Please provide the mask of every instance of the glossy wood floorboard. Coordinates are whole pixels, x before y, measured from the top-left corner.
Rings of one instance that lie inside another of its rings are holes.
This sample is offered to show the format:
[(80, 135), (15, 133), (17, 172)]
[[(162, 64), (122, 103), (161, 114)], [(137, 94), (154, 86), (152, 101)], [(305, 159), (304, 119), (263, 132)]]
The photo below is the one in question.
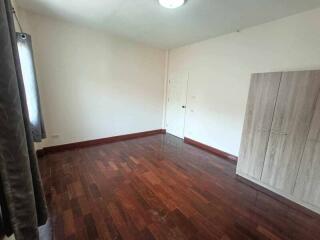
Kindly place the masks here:
[(167, 134), (154, 136), (104, 145), (47, 155), (39, 161), (51, 217), (50, 221), (54, 239), (70, 239), (154, 240), (174, 239), (183, 240), (195, 240), (218, 239), (224, 240), (237, 239), (295, 239), (299, 240), (320, 239), (320, 217), (307, 215), (284, 204), (238, 181), (235, 175), (235, 165), (206, 152), (186, 144), (182, 140)]

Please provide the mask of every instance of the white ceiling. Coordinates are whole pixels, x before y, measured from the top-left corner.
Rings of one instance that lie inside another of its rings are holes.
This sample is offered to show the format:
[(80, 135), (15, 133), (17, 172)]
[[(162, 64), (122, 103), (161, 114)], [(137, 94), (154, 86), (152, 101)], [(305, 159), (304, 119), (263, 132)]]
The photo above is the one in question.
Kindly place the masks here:
[(18, 5), (23, 8), (38, 13), (57, 17), (89, 26), (105, 30), (114, 34), (123, 36), (133, 40), (145, 43), (149, 45), (161, 48), (173, 48), (214, 37), (252, 26), (257, 25), (315, 8), (320, 7), (320, 0), (188, 0), (186, 4), (182, 7), (177, 9), (165, 9), (158, 4), (158, 0), (17, 0)]

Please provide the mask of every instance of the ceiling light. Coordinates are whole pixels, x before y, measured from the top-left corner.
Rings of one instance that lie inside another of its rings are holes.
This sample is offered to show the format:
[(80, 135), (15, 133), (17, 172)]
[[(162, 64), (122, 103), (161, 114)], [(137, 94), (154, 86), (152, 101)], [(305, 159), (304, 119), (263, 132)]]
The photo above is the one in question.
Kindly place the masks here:
[(166, 8), (171, 8), (169, 9), (177, 8), (181, 6), (185, 3), (185, 0), (159, 0), (160, 5), (161, 5)]

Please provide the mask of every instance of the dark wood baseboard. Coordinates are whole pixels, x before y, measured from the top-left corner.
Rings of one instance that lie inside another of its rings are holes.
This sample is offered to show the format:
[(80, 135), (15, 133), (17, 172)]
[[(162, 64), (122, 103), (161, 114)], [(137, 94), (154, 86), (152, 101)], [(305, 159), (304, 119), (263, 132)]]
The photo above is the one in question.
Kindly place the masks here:
[(185, 143), (192, 145), (207, 151), (211, 153), (227, 160), (235, 164), (237, 163), (238, 157), (215, 148), (204, 144), (189, 138), (185, 137), (184, 140)]
[(271, 197), (288, 206), (291, 208), (296, 210), (311, 217), (314, 217), (319, 218), (319, 214), (297, 203), (293, 202), (293, 201), (282, 196), (270, 190), (251, 181), (239, 175), (236, 175), (236, 178), (243, 183), (253, 188), (258, 191), (263, 193)]
[(40, 158), (44, 156), (45, 154), (45, 153), (44, 149), (38, 149), (37, 151), (36, 149), (36, 154), (38, 158)]
[(112, 143), (116, 142), (121, 141), (145, 137), (157, 134), (165, 134), (167, 130), (163, 129), (159, 129), (157, 130), (156, 130), (141, 132), (130, 134), (116, 136), (99, 139), (85, 141), (66, 144), (54, 146), (46, 147), (40, 150), (37, 150), (37, 155), (38, 157), (42, 157), (48, 153), (52, 153), (81, 148), (104, 144)]

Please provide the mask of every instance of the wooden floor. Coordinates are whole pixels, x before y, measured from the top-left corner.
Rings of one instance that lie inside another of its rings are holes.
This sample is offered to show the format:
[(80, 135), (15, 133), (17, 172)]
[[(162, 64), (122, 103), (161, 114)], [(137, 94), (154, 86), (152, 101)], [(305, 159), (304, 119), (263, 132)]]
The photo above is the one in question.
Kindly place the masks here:
[(295, 239), (299, 240), (320, 239), (320, 221), (318, 217), (306, 215), (238, 181), (235, 176), (235, 165), (194, 147), (186, 144), (181, 140), (167, 134), (154, 136), (110, 144), (47, 155), (40, 160), (40, 167), (43, 177), (44, 185), (51, 216), (51, 225), (55, 239), (103, 239), (122, 240), (171, 239), (191, 240), (221, 239), (225, 240), (234, 239)]

